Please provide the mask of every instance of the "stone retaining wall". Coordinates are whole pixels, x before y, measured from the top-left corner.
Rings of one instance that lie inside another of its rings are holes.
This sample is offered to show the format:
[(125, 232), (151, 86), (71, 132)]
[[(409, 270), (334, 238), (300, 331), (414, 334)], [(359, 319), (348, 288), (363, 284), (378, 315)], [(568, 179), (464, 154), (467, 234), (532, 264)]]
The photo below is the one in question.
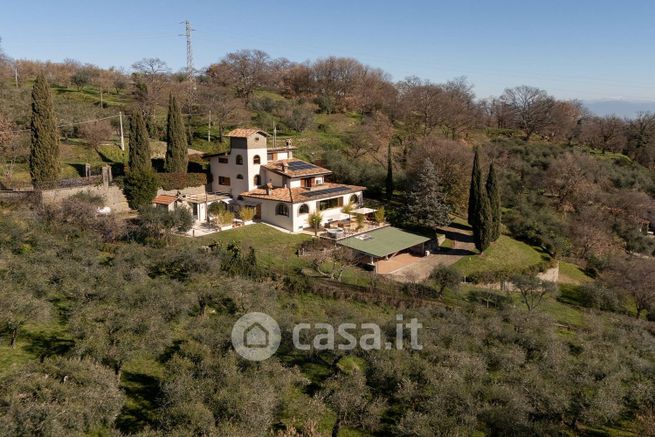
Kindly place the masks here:
[[(121, 213), (130, 211), (127, 201), (122, 191), (118, 186), (103, 184), (104, 185), (62, 188), (43, 190), (40, 193), (41, 202), (45, 204), (56, 204), (67, 198), (79, 193), (87, 193), (100, 196), (105, 200), (104, 206), (111, 208), (113, 212)], [(204, 184), (199, 186), (189, 187), (179, 190), (165, 190), (159, 189), (156, 195), (194, 195), (206, 193)]]
[(112, 185), (106, 185), (101, 185), (64, 188), (45, 190), (40, 192), (41, 202), (45, 204), (56, 204), (67, 198), (80, 193), (87, 193), (94, 195), (101, 196), (104, 200), (104, 206), (111, 208), (112, 212), (122, 213), (130, 211), (127, 201), (122, 191), (118, 186)]

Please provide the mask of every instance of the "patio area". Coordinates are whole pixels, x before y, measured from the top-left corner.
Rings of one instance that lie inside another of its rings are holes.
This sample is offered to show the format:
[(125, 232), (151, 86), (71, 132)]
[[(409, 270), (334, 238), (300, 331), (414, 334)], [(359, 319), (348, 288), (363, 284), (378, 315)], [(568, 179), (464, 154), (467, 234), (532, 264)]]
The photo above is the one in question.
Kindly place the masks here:
[(410, 253), (402, 253), (388, 259), (383, 259), (377, 262), (377, 273), (382, 274), (392, 274), (397, 271), (404, 268), (412, 265), (418, 262), (426, 259), (426, 257)]
[(212, 234), (246, 226), (254, 223), (253, 221), (245, 223), (239, 219), (234, 219), (232, 224), (227, 226), (220, 227), (220, 228), (212, 223), (202, 222), (195, 222), (190, 230), (183, 234), (186, 236), (191, 237), (198, 237)]
[[(324, 225), (321, 231), (318, 232), (319, 237), (338, 241), (347, 238), (362, 234), (378, 229), (390, 226), (388, 223), (378, 223), (372, 220), (366, 220), (363, 222), (359, 223), (355, 220), (349, 219), (344, 220), (333, 221)], [(313, 234), (313, 230), (307, 228), (306, 232)]]

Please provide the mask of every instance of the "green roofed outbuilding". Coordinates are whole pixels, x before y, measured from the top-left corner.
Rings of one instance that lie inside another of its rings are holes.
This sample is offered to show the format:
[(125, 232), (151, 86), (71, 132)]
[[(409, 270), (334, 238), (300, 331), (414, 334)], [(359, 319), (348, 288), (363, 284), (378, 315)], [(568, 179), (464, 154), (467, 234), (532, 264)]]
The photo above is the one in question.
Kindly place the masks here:
[(407, 251), (418, 253), (422, 255), (425, 253), (425, 243), (431, 240), (429, 238), (407, 232), (391, 226), (387, 226), (364, 233), (338, 240), (338, 244), (351, 249), (367, 257), (370, 257), (370, 264), (375, 266), (377, 261), (384, 259), (388, 259), (402, 252)]

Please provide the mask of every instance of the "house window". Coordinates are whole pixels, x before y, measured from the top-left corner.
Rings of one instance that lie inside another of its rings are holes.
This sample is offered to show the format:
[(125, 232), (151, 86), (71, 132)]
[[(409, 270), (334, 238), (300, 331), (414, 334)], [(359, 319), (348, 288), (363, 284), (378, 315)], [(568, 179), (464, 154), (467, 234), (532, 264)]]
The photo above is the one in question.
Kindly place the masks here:
[(243, 157), (240, 155), (236, 155), (236, 164), (239, 165), (243, 165)]
[(355, 205), (359, 205), (360, 199), (358, 195), (354, 194), (350, 197), (350, 203), (354, 204)]
[(243, 179), (243, 175), (239, 174), (236, 176), (236, 179), (242, 180)]
[(255, 175), (253, 179), (254, 185), (256, 186), (260, 186), (261, 184), (261, 176), (259, 175)]
[(255, 164), (259, 164), (261, 163), (261, 159), (259, 155), (255, 155), (253, 158), (253, 163)]
[(309, 188), (313, 186), (313, 183), (314, 179), (312, 178), (304, 178), (302, 179), (301, 180), (301, 186), (305, 188)]
[(300, 206), (299, 211), (299, 215), (304, 214), (308, 214), (309, 212), (309, 206), (306, 204), (304, 204)]
[(343, 206), (343, 198), (341, 197), (337, 197), (339, 198), (334, 198), (322, 200), (318, 202), (319, 210), (322, 211), (329, 209), (331, 209)]
[(220, 156), (219, 158), (218, 156), (218, 162), (221, 163), (228, 163), (228, 157), (224, 156)]
[(229, 177), (219, 176), (218, 179), (218, 183), (219, 185), (230, 186), (231, 184), (231, 182)]
[(288, 205), (287, 205), (283, 203), (280, 203), (276, 205), (276, 215), (287, 216), (289, 216), (289, 210)]

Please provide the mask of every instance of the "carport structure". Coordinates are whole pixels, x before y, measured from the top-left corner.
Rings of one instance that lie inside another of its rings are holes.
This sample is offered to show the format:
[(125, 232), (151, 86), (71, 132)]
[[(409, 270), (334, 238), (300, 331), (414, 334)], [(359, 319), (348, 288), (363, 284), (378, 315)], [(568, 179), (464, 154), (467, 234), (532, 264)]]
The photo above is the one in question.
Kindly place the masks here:
[(338, 240), (337, 244), (347, 247), (361, 254), (367, 264), (373, 266), (377, 273), (379, 261), (389, 260), (401, 253), (409, 252), (423, 256), (425, 253), (425, 243), (429, 241), (429, 238), (407, 232), (391, 226), (380, 228), (361, 234)]

